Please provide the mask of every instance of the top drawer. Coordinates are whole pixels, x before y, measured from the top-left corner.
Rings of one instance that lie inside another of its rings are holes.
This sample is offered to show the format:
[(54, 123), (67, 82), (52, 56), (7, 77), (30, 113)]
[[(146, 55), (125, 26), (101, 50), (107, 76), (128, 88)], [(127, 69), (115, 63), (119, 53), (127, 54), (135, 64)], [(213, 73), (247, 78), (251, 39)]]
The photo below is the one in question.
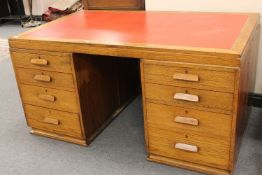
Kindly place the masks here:
[(15, 67), (20, 67), (38, 69), (44, 70), (61, 72), (70, 73), (72, 72), (71, 63), (71, 54), (62, 54), (56, 53), (44, 54), (30, 53), (16, 52), (12, 51), (11, 54), (12, 60)]
[(144, 65), (144, 72), (145, 82), (162, 84), (165, 85), (170, 85), (182, 87), (188, 87), (200, 89), (211, 90), (226, 92), (233, 92), (234, 90), (235, 73), (235, 69), (215, 67), (209, 66), (203, 66), (184, 63), (183, 64), (179, 63), (175, 63), (167, 62), (167, 63), (152, 61), (146, 61)]

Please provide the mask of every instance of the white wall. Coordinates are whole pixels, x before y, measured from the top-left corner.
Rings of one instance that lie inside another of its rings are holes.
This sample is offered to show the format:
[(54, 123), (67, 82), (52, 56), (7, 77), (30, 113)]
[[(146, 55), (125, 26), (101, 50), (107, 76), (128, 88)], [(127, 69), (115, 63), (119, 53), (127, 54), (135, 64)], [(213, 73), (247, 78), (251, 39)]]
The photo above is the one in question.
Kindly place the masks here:
[[(205, 11), (230, 12), (260, 12), (262, 17), (262, 0), (146, 0), (146, 10), (155, 11), (155, 10), (164, 11)], [(257, 75), (255, 92), (258, 93), (262, 93), (262, 35), (261, 33), (260, 44), (260, 54), (257, 67)], [(262, 24), (262, 19), (261, 22)]]
[[(50, 6), (53, 2), (54, 4), (55, 0), (32, 0), (33, 4), (33, 15), (41, 15), (47, 10), (48, 6)], [(25, 9), (25, 12), (28, 16), (29, 12), (28, 0), (23, 0)]]

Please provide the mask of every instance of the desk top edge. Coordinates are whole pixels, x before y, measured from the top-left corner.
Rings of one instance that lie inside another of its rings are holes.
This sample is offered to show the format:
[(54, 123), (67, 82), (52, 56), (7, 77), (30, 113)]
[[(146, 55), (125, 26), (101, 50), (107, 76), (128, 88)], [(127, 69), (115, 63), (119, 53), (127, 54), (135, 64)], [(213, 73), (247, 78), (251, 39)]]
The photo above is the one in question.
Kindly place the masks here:
[[(154, 49), (158, 50), (169, 51), (181, 51), (187, 53), (212, 53), (210, 52), (221, 54), (226, 54), (240, 58), (245, 48), (245, 46), (249, 39), (252, 33), (255, 28), (259, 23), (260, 15), (259, 13), (235, 13), (213, 12), (174, 12), (166, 11), (165, 13), (179, 13), (184, 14), (188, 13), (197, 14), (242, 14), (248, 16), (247, 20), (241, 30), (239, 35), (230, 49), (211, 48), (199, 47), (182, 46), (174, 45), (169, 45), (146, 43), (111, 43), (91, 41), (78, 39), (66, 39), (60, 40), (62, 39), (49, 38), (25, 37), (25, 35), (39, 29), (47, 27), (51, 24), (58, 22), (67, 18), (75, 14), (72, 14), (64, 17), (50, 23), (48, 23), (20, 34), (16, 36), (9, 38), (10, 47), (12, 48), (29, 49), (19, 45), (19, 43), (28, 42), (43, 44), (53, 43), (70, 44), (74, 43), (78, 45), (89, 45), (109, 47), (123, 47), (132, 48), (137, 49), (135, 48), (154, 50)], [(143, 11), (123, 11), (126, 13), (143, 13)], [(163, 13), (162, 11), (151, 11), (154, 13)], [(100, 12), (108, 12), (107, 10), (99, 11)], [(118, 11), (109, 11), (112, 12), (120, 12)], [(91, 12), (97, 12), (96, 10)], [(39, 47), (40, 50), (43, 47)], [(80, 11), (79, 13), (84, 13)]]

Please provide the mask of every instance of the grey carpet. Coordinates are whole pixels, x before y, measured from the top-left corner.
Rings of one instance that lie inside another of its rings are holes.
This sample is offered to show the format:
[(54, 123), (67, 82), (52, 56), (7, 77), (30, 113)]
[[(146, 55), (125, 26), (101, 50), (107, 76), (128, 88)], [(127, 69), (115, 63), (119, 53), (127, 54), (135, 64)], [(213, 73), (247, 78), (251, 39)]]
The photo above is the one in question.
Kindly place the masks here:
[[(141, 106), (141, 100), (139, 97), (128, 106), (95, 140), (89, 147), (85, 147), (41, 137), (35, 136), (29, 134), (29, 129), (26, 125), (14, 75), (10, 59), (4, 59), (0, 64), (0, 146), (0, 175), (75, 175), (195, 175), (200, 174), (194, 172), (150, 162), (146, 160), (146, 153), (144, 147), (143, 122), (143, 118)], [(262, 175), (262, 110), (258, 108), (253, 108), (251, 118), (242, 143), (236, 170), (235, 175)], [(0, 32), (5, 30), (0, 27)]]
[(29, 29), (27, 28), (22, 28), (19, 24), (19, 22), (7, 22), (9, 23), (0, 24), (0, 39), (6, 39), (14, 35), (18, 34), (27, 30)]

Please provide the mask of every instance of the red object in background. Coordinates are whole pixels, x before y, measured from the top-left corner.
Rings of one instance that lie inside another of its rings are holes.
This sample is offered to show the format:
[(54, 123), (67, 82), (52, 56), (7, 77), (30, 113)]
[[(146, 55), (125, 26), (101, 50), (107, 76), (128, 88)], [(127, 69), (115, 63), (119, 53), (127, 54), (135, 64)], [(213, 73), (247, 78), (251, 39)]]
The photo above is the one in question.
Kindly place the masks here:
[(244, 14), (203, 13), (161, 12), (134, 12), (112, 11), (83, 11), (54, 22), (45, 27), (40, 28), (24, 35), (26, 37), (51, 39), (56, 40), (76, 39), (108, 44), (109, 43), (113, 44), (134, 43), (163, 45), (172, 45), (194, 47), (209, 48), (230, 49), (233, 45), (242, 28), (247, 20), (248, 16)]
[(76, 1), (76, 3), (73, 2), (75, 1), (70, 1), (64, 2), (64, 0), (59, 0), (61, 1), (56, 1), (56, 3), (52, 5), (55, 7), (50, 6), (46, 12), (42, 14), (43, 20), (48, 21), (48, 22), (51, 21), (55, 20), (59, 18), (75, 12), (83, 9), (83, 5), (82, 5), (81, 1)]
[(42, 17), (44, 20), (45, 21), (49, 22), (59, 18), (66, 15), (70, 14), (70, 11), (68, 9), (63, 11), (56, 9), (55, 9), (51, 7), (49, 7), (47, 11), (43, 14), (42, 13)]

